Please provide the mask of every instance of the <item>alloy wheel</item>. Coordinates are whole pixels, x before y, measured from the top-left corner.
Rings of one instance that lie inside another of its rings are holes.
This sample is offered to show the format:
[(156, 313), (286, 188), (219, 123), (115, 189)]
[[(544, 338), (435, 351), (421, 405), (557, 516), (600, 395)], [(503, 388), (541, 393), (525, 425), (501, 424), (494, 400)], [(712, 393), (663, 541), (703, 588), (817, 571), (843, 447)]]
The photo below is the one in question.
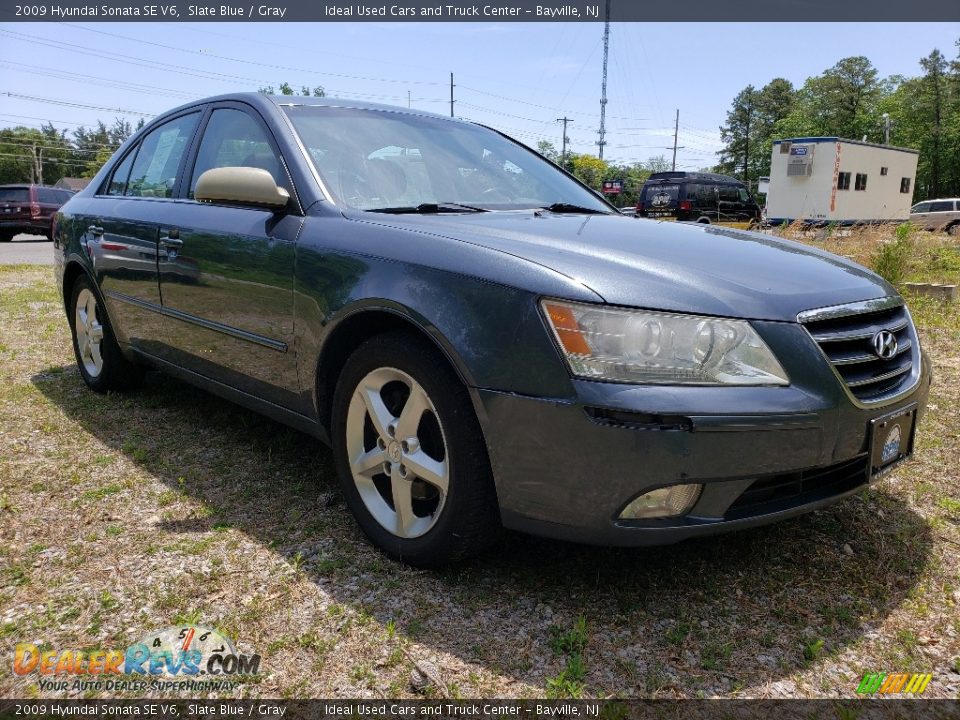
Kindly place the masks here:
[(434, 404), (422, 386), (408, 374), (394, 368), (384, 367), (369, 372), (358, 384), (352, 395), (346, 418), (346, 446), (351, 474), (361, 499), (369, 512), (384, 529), (400, 538), (415, 538), (423, 535), (433, 528), (442, 513), (448, 493), (450, 470), (444, 430)]
[(99, 318), (99, 310), (96, 297), (88, 288), (83, 288), (77, 296), (75, 311), (75, 329), (79, 354), (85, 370), (90, 377), (95, 378), (99, 376), (103, 369), (102, 345), (104, 334), (103, 326)]

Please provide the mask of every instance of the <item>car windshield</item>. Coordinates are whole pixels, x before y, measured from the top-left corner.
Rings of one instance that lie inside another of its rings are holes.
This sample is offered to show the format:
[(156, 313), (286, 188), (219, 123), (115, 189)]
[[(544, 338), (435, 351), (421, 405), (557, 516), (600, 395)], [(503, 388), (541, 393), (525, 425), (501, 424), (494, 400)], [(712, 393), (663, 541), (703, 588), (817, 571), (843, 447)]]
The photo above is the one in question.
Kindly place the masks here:
[(325, 185), (338, 202), (356, 209), (381, 212), (470, 213), (481, 211), (548, 208), (555, 212), (611, 213), (610, 206), (535, 153), (484, 127), (444, 119), (392, 111), (311, 106), (284, 106), (284, 111), (288, 114)]

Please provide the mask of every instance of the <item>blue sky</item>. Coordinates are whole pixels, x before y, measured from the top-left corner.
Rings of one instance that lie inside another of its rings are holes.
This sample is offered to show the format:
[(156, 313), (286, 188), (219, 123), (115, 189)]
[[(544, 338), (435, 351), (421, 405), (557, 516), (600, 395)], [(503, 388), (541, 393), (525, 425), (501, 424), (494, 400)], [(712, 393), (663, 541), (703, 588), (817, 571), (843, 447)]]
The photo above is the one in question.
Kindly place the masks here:
[[(322, 85), (329, 95), (407, 106), (449, 114), (449, 72), (455, 73), (455, 114), (499, 128), (530, 145), (544, 138), (560, 146), (561, 127), (554, 119), (566, 115), (574, 120), (568, 131), (574, 152), (596, 153), (602, 59), (602, 23), (311, 23), (64, 23), (0, 23), (0, 91), (68, 104), (0, 95), (0, 125), (38, 125), (47, 120), (64, 129), (122, 116), (135, 122), (141, 115), (75, 107), (87, 105), (153, 115), (192, 99), (225, 92), (256, 89), (265, 84)], [(867, 55), (882, 74), (919, 75), (918, 60), (937, 47), (950, 59), (956, 58), (960, 24), (788, 24), (664, 24), (614, 23), (611, 30), (605, 159), (631, 162), (671, 152), (674, 112), (680, 109), (678, 168), (693, 169), (714, 164), (721, 125), (734, 95), (750, 83), (758, 87), (780, 75), (797, 85), (848, 55)]]

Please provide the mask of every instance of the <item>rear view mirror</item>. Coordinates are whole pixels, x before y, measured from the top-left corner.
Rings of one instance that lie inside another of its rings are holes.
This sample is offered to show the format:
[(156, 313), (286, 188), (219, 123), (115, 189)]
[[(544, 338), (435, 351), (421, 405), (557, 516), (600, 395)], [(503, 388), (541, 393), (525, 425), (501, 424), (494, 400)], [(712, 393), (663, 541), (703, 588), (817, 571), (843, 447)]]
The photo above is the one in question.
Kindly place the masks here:
[(198, 179), (194, 195), (197, 200), (203, 202), (216, 202), (239, 203), (278, 209), (286, 207), (290, 197), (288, 192), (276, 184), (271, 174), (264, 169), (251, 167), (224, 167), (207, 170)]

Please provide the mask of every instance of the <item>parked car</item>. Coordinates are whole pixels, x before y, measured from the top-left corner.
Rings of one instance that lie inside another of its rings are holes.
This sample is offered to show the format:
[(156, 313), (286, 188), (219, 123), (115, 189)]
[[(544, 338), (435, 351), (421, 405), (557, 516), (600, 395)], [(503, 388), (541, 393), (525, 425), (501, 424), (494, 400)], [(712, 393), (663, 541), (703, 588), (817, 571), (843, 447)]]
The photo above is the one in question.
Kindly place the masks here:
[(930, 367), (903, 299), (886, 281), (848, 260), (773, 237), (707, 226), (635, 222), (535, 152), (488, 128), (419, 111), (327, 99), (236, 94), (190, 103), (156, 118), (124, 144), (91, 183), (60, 210), (54, 244), (57, 271), (81, 377), (96, 392), (135, 387), (145, 368), (156, 368), (304, 431), (332, 445), (340, 486), (363, 532), (388, 554), (415, 565), (436, 565), (466, 557), (486, 547), (501, 526), (558, 538), (613, 545), (661, 544), (771, 522), (823, 507), (865, 487), (912, 454), (914, 432), (928, 394)]
[(915, 225), (926, 230), (946, 232), (952, 235), (960, 234), (960, 199), (937, 199), (919, 202), (910, 209), (910, 221)]
[(52, 238), (51, 221), (57, 210), (74, 194), (68, 190), (32, 184), (21, 185), (0, 185), (0, 241), (6, 242), (11, 240), (16, 234), (25, 233), (43, 235)]
[(706, 224), (717, 223), (744, 223), (749, 225), (759, 222), (761, 213), (760, 207), (744, 183), (732, 177), (711, 173), (670, 171), (651, 174), (642, 187), (637, 206), (637, 215), (641, 217), (689, 221)]

